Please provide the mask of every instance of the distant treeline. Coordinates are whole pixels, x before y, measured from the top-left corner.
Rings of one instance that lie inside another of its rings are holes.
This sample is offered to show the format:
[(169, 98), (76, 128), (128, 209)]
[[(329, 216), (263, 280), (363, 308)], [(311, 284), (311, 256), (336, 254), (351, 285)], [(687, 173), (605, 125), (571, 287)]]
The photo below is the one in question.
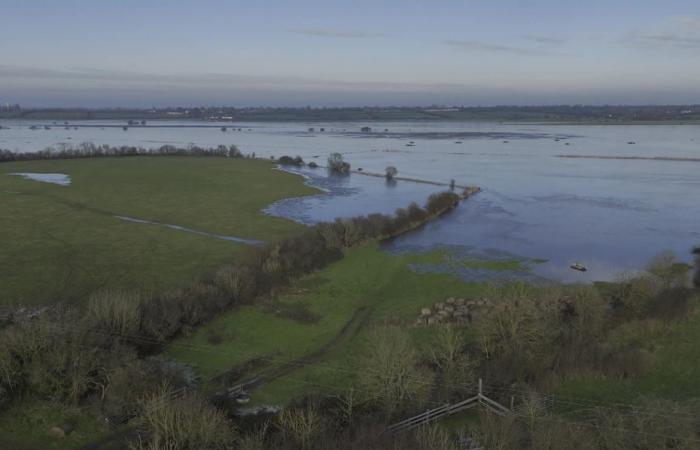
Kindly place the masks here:
[(231, 157), (235, 158), (244, 156), (235, 145), (211, 147), (207, 148), (191, 145), (187, 147), (177, 147), (169, 145), (164, 145), (158, 148), (146, 148), (134, 146), (123, 146), (115, 147), (107, 145), (96, 145), (88, 141), (75, 146), (64, 146), (60, 148), (50, 147), (37, 152), (16, 152), (0, 149), (0, 163), (5, 162), (64, 159), (72, 159), (106, 157), (151, 156), (196, 156), (219, 157)]
[(182, 120), (251, 121), (360, 121), (447, 120), (530, 121), (632, 122), (639, 121), (700, 121), (700, 105), (571, 105), (519, 106), (509, 105), (480, 107), (453, 106), (409, 107), (386, 106), (380, 107), (295, 108), (259, 107), (244, 108), (224, 107), (208, 107), (147, 109), (85, 109), (75, 108), (29, 109), (15, 109), (11, 111), (0, 111), (0, 118), (66, 121), (71, 120), (125, 120), (155, 120), (159, 119)]

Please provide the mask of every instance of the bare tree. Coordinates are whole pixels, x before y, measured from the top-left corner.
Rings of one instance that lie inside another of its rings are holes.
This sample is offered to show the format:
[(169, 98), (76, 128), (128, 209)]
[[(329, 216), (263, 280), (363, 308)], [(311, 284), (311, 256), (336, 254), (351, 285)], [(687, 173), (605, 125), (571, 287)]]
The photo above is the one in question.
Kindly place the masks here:
[(321, 417), (313, 405), (305, 409), (287, 409), (282, 412), (278, 419), (278, 424), (282, 431), (293, 440), (297, 442), (302, 449), (305, 450), (311, 447), (314, 441), (319, 435), (321, 431)]
[(375, 330), (370, 337), (371, 344), (361, 369), (359, 380), (362, 389), (371, 399), (375, 399), (381, 403), (388, 416), (410, 403), (414, 406), (420, 406), (426, 399), (431, 387), (431, 375), (417, 367), (419, 360), (419, 355), (408, 334), (397, 326), (384, 326)]
[(344, 161), (342, 154), (338, 153), (332, 153), (328, 158), (328, 168), (331, 172), (343, 174), (349, 173), (350, 169), (350, 164)]

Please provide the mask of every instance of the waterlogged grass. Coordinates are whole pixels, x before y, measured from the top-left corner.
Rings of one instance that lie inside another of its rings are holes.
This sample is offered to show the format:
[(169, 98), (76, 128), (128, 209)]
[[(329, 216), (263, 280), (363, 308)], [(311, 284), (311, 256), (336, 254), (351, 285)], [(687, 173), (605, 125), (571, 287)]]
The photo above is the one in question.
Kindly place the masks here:
[[(80, 301), (95, 290), (103, 288), (122, 288), (140, 290), (156, 290), (188, 284), (198, 275), (219, 266), (247, 249), (246, 245), (151, 225), (126, 222), (116, 219), (113, 215), (131, 216), (158, 222), (178, 225), (211, 233), (269, 241), (298, 232), (302, 226), (290, 221), (262, 214), (261, 210), (276, 200), (315, 193), (301, 178), (275, 170), (271, 163), (258, 160), (194, 157), (123, 157), (111, 158), (4, 163), (0, 165), (0, 287), (0, 305), (41, 305), (61, 301)], [(15, 172), (62, 173), (71, 176), (72, 184), (68, 187), (28, 180), (6, 174)]]
[(484, 259), (454, 251), (448, 248), (441, 248), (430, 252), (411, 254), (405, 255), (411, 263), (415, 264), (426, 265), (443, 266), (450, 270), (469, 269), (500, 271), (529, 272), (529, 264), (534, 263), (540, 263), (544, 260), (536, 259)]
[[(165, 352), (171, 357), (193, 365), (206, 380), (241, 365), (255, 357), (262, 358), (267, 367), (248, 372), (242, 381), (249, 380), (270, 370), (270, 366), (281, 368), (300, 357), (316, 354), (312, 360), (302, 361), (300, 366), (254, 391), (254, 403), (282, 403), (312, 391), (341, 391), (353, 386), (359, 359), (369, 344), (368, 334), (372, 326), (386, 321), (412, 323), (422, 308), (450, 296), (475, 297), (482, 291), (483, 285), (465, 283), (449, 275), (433, 273), (419, 274), (410, 269), (409, 264), (432, 256), (407, 254), (403, 255), (388, 254), (374, 244), (349, 251), (344, 259), (315, 274), (308, 276), (280, 296), (279, 301), (282, 305), (300, 304), (318, 320), (314, 323), (304, 323), (275, 315), (274, 307), (252, 306), (233, 311), (187, 337), (174, 342)], [(420, 344), (425, 334), (425, 328), (413, 328), (416, 342)], [(213, 333), (222, 340), (216, 344), (208, 342)]]

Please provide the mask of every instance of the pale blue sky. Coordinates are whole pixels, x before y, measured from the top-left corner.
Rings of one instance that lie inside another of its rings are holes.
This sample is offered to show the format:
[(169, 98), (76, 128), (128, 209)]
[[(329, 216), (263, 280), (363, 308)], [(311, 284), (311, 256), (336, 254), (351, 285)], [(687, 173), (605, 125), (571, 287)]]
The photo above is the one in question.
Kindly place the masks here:
[(580, 103), (700, 103), (700, 0), (545, 0), (323, 1), (125, 0), (1, 0), (0, 5), (0, 100), (36, 106), (127, 106), (221, 104), (241, 106), (269, 105), (458, 104), (470, 105)]

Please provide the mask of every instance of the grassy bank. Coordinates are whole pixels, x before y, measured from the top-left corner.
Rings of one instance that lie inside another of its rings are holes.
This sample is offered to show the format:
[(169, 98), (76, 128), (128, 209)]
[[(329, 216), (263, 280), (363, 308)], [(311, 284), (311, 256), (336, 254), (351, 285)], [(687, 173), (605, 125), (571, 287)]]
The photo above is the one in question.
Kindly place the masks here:
[[(193, 365), (206, 381), (230, 371), (253, 365), (253, 370), (246, 370), (240, 381), (264, 377), (281, 370), (282, 374), (255, 390), (253, 400), (257, 403), (275, 403), (286, 402), (305, 393), (332, 390), (340, 391), (351, 386), (356, 375), (357, 359), (363, 354), (367, 344), (367, 334), (373, 325), (385, 322), (412, 324), (421, 308), (450, 296), (475, 297), (483, 291), (485, 285), (465, 283), (450, 275), (435, 273), (416, 273), (409, 268), (410, 264), (435, 262), (440, 259), (439, 253), (393, 255), (382, 251), (376, 243), (349, 251), (344, 259), (319, 272), (304, 278), (267, 304), (250, 306), (228, 313), (190, 336), (174, 341), (165, 353), (169, 356)], [(414, 328), (412, 332), (418, 344), (426, 337), (425, 328)], [(509, 269), (513, 263), (503, 265)]]
[[(302, 225), (263, 214), (261, 210), (272, 202), (285, 198), (317, 193), (299, 177), (278, 171), (267, 161), (241, 159), (184, 157), (135, 157), (5, 163), (0, 168), (0, 225), (3, 235), (0, 245), (0, 281), (3, 304), (40, 305), (58, 301), (82, 299), (92, 291), (102, 288), (124, 288), (138, 290), (154, 290), (188, 283), (197, 275), (220, 265), (246, 249), (245, 245), (156, 226), (120, 221), (112, 215), (131, 216), (217, 234), (268, 241), (288, 236), (300, 230)], [(70, 175), (72, 183), (67, 187), (28, 180), (7, 174), (16, 172), (59, 173)]]

